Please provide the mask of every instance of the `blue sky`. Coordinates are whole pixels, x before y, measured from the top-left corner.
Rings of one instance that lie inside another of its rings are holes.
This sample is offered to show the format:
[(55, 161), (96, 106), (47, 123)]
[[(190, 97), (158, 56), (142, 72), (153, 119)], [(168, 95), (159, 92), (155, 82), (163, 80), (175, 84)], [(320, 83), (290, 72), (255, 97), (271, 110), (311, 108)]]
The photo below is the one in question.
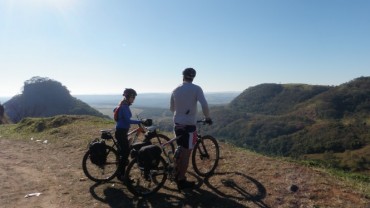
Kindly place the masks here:
[(198, 71), (194, 83), (200, 85), (205, 92), (244, 91), (249, 87), (264, 83), (298, 83), (328, 85), (338, 85), (361, 76), (370, 76), (370, 1), (366, 0), (191, 0), (184, 1), (174, 0), (32, 0), (0, 0), (0, 96), (12, 96), (20, 93), (24, 82), (34, 76), (48, 77), (60, 82), (70, 90), (71, 94), (120, 94), (125, 87), (135, 88), (139, 93), (150, 92), (169, 92), (182, 81), (181, 71), (187, 67), (193, 67)]

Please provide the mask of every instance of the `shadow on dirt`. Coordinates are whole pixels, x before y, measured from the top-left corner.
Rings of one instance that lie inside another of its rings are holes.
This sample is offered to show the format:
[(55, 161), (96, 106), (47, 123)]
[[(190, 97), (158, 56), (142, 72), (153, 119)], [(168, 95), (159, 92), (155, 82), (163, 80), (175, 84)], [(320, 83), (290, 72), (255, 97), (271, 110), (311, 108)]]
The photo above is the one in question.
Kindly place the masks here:
[(231, 200), (242, 201), (246, 200), (252, 202), (259, 207), (264, 208), (269, 208), (269, 206), (265, 204), (262, 200), (266, 197), (266, 190), (264, 186), (259, 182), (255, 179), (242, 173), (236, 172), (228, 172), (224, 173), (216, 173), (210, 177), (204, 179), (204, 184), (208, 187), (215, 193), (221, 197), (230, 199)]
[[(130, 194), (127, 194), (127, 191), (124, 186), (114, 186), (114, 183), (95, 184), (90, 187), (90, 193), (95, 199), (112, 207), (236, 207), (247, 207), (243, 202), (253, 203), (255, 208), (256, 205), (261, 208), (270, 208), (262, 201), (266, 196), (266, 189), (262, 184), (253, 178), (244, 174), (237, 172), (229, 172), (225, 173), (216, 173), (212, 176), (203, 179), (192, 173), (188, 173), (197, 180), (197, 189), (186, 191), (179, 195), (176, 188), (167, 186), (162, 187), (165, 191), (160, 192), (147, 197), (134, 197)], [(202, 190), (202, 186), (207, 186), (207, 191), (204, 187)], [(101, 194), (97, 194), (100, 190), (96, 189), (101, 189)]]
[(112, 207), (135, 207), (133, 202), (132, 197), (126, 195), (122, 188), (114, 186), (115, 182), (110, 182), (106, 183), (96, 183), (92, 186), (90, 188), (90, 192), (93, 198)]

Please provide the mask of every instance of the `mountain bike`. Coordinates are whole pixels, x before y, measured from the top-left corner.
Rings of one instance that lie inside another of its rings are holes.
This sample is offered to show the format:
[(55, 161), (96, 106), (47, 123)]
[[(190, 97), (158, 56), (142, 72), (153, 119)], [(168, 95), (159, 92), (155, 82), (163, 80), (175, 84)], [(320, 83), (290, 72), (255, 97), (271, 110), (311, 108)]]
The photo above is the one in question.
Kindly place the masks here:
[[(130, 192), (137, 196), (146, 196), (157, 192), (164, 184), (168, 177), (171, 181), (175, 181), (176, 171), (174, 155), (177, 155), (172, 150), (165, 147), (173, 144), (178, 138), (176, 137), (161, 145), (162, 151), (161, 157), (159, 159), (158, 164), (155, 168), (151, 168), (149, 171), (140, 166), (137, 154), (130, 154), (134, 155), (127, 167), (125, 177), (126, 186)], [(218, 164), (220, 155), (218, 142), (215, 138), (209, 135), (202, 136), (200, 133), (201, 125), (198, 124), (206, 124), (208, 123), (204, 120), (197, 121), (198, 126), (197, 135), (198, 139), (193, 149), (191, 157), (192, 165), (195, 172), (200, 176), (207, 177), (213, 174)], [(136, 151), (134, 148), (130, 151)]]
[[(91, 156), (89, 148), (84, 155), (82, 161), (82, 168), (85, 175), (91, 180), (97, 182), (106, 182), (112, 180), (119, 172), (121, 166), (120, 166), (123, 162), (119, 155), (119, 146), (116, 139), (113, 135), (114, 129), (108, 129), (104, 130), (100, 130), (101, 134), (100, 138), (94, 140), (104, 141), (106, 145), (105, 146), (106, 159), (103, 165), (97, 165), (93, 163), (90, 159)], [(128, 134), (130, 148), (134, 143), (138, 143), (141, 136), (146, 135), (141, 143), (146, 144), (150, 144), (161, 145), (171, 140), (166, 136), (157, 132), (157, 128), (155, 126), (151, 126), (147, 127), (142, 124), (138, 124), (138, 127), (132, 130)], [(170, 149), (167, 151), (174, 151), (175, 148), (174, 145), (170, 145), (166, 148)]]

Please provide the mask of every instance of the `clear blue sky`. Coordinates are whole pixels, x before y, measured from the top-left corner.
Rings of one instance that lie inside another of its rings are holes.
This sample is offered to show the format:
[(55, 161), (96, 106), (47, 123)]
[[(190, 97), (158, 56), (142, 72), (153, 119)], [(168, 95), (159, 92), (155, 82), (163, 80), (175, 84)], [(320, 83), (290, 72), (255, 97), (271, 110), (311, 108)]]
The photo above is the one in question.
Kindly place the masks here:
[(34, 76), (48, 77), (60, 82), (70, 90), (71, 94), (119, 94), (126, 87), (135, 88), (139, 93), (150, 92), (169, 92), (182, 81), (181, 72), (185, 67), (194, 67), (198, 73), (193, 83), (199, 84), (205, 92), (234, 91), (243, 91), (249, 87), (264, 83), (299, 83), (329, 85), (339, 85), (360, 76), (370, 76), (370, 0), (181, 0), (0, 0), (0, 96), (12, 96), (20, 93), (24, 82)]

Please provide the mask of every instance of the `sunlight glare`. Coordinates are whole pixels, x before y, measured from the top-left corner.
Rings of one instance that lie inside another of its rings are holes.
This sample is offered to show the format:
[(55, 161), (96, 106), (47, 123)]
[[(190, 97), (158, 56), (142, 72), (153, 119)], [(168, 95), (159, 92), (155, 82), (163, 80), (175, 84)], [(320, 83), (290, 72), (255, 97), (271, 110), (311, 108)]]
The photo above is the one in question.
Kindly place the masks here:
[(70, 9), (76, 2), (77, 4), (77, 0), (15, 0), (17, 1), (12, 0), (10, 1), (14, 6), (14, 4), (20, 6), (25, 6), (29, 8), (29, 9), (36, 8), (51, 8), (56, 9), (61, 11)]

